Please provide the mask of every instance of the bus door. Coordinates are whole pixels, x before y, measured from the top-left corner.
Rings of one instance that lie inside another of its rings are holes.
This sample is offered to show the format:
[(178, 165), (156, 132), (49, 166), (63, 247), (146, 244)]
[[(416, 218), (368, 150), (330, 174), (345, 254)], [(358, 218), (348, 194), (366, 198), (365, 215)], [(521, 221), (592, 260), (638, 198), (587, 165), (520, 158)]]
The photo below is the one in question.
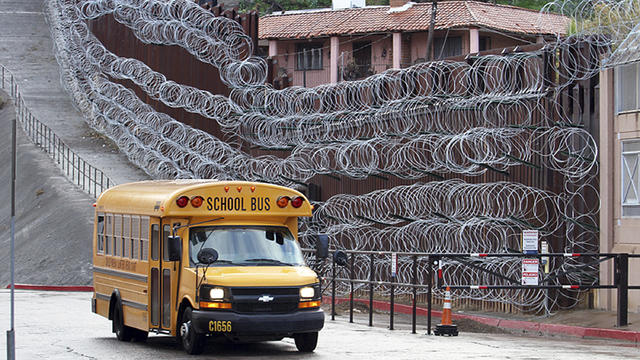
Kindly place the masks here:
[(150, 265), (149, 297), (148, 304), (150, 304), (149, 328), (158, 330), (160, 329), (161, 309), (161, 277), (160, 246), (160, 219), (152, 217), (150, 220), (150, 234), (149, 267)]
[[(172, 228), (188, 224), (186, 219), (173, 219), (162, 219), (160, 226), (160, 247), (159, 272), (160, 280), (160, 300), (159, 319), (161, 329), (170, 331), (176, 327), (175, 321), (177, 317), (172, 315), (177, 311), (176, 307), (177, 275), (180, 270), (178, 261), (169, 261), (169, 256), (168, 237), (172, 235)], [(184, 228), (177, 230), (174, 235), (184, 237), (187, 233)]]

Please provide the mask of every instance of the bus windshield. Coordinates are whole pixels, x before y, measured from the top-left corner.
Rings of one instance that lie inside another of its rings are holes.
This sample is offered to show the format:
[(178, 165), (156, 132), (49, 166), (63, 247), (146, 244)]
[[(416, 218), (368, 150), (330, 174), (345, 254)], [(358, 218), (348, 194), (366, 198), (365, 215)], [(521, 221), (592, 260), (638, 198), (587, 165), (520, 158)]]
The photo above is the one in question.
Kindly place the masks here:
[(297, 242), (286, 227), (254, 226), (207, 226), (205, 227), (194, 227), (190, 229), (189, 242), (189, 253), (191, 266), (198, 264), (197, 253), (204, 248), (211, 248), (216, 250), (219, 255), (218, 260), (212, 265), (255, 266), (305, 266), (302, 253)]

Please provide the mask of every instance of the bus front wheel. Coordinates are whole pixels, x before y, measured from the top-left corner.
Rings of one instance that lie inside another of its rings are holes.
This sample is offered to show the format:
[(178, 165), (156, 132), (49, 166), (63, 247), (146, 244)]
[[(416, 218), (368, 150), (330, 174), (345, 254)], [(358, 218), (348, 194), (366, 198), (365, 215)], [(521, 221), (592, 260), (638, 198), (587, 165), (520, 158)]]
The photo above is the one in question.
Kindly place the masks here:
[(297, 348), (300, 352), (313, 352), (317, 345), (318, 336), (318, 332), (312, 332), (308, 333), (302, 333), (294, 335), (295, 344)]
[(191, 307), (187, 307), (184, 311), (179, 325), (178, 332), (180, 338), (180, 342), (185, 351), (189, 354), (194, 355), (202, 353), (204, 349), (205, 341), (205, 336), (196, 332), (194, 327), (192, 323), (192, 311)]

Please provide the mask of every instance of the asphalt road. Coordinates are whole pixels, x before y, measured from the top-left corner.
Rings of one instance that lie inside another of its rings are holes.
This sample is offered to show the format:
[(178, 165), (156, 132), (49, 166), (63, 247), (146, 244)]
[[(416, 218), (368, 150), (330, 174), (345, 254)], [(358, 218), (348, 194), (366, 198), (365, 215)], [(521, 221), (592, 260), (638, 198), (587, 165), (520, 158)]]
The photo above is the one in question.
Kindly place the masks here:
[[(298, 354), (292, 339), (256, 344), (237, 344), (217, 343), (209, 344), (201, 358), (266, 359), (407, 359), (564, 359), (625, 359), (640, 358), (640, 351), (636, 344), (569, 338), (563, 340), (540, 337), (523, 337), (501, 334), (482, 334), (462, 333), (457, 337), (438, 337), (421, 334), (413, 335), (407, 330), (389, 330), (379, 327), (369, 327), (363, 324), (350, 324), (342, 317), (334, 321), (327, 320), (325, 327), (321, 333), (318, 347), (313, 354)], [(146, 343), (123, 343), (116, 340), (109, 321), (90, 312), (90, 293), (75, 293), (24, 291), (16, 291), (16, 359), (194, 359), (178, 348), (172, 338), (152, 335)], [(0, 290), (0, 320), (3, 330), (9, 330), (9, 290)], [(0, 343), (0, 358), (6, 355), (6, 341)]]

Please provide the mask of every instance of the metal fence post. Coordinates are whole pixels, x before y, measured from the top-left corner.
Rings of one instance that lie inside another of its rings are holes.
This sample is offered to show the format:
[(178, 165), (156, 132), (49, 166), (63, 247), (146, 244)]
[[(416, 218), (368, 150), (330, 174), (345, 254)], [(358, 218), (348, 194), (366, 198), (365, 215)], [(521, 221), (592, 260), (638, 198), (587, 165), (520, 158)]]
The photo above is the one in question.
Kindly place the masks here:
[(416, 334), (416, 326), (417, 318), (416, 320), (417, 306), (417, 289), (416, 284), (417, 286), (417, 256), (413, 254), (413, 263), (412, 268), (413, 272), (412, 279), (413, 288), (412, 315), (412, 334)]
[(433, 263), (430, 255), (427, 258), (428, 263), (427, 270), (427, 283), (428, 287), (427, 292), (427, 335), (431, 335), (432, 309), (432, 281), (433, 273), (432, 269)]
[[(354, 286), (353, 281), (350, 281), (350, 313), (349, 322), (353, 324), (354, 297)], [(354, 280), (354, 260), (355, 254), (352, 253), (350, 257), (350, 274), (349, 276), (350, 280)]]
[(394, 312), (395, 308), (394, 303), (394, 293), (395, 285), (394, 287), (395, 276), (392, 275), (391, 279), (390, 290), (390, 325), (389, 329), (394, 331)]
[(373, 275), (374, 267), (374, 255), (372, 252), (370, 255), (370, 275), (369, 304), (369, 326), (373, 326), (373, 302), (374, 290), (373, 285), (374, 273)]
[(615, 259), (614, 263), (615, 267), (615, 280), (617, 287), (617, 327), (628, 326), (628, 254), (618, 254)]
[(332, 262), (332, 298), (331, 315), (331, 319), (335, 321), (335, 308), (336, 288), (336, 268), (335, 257)]

